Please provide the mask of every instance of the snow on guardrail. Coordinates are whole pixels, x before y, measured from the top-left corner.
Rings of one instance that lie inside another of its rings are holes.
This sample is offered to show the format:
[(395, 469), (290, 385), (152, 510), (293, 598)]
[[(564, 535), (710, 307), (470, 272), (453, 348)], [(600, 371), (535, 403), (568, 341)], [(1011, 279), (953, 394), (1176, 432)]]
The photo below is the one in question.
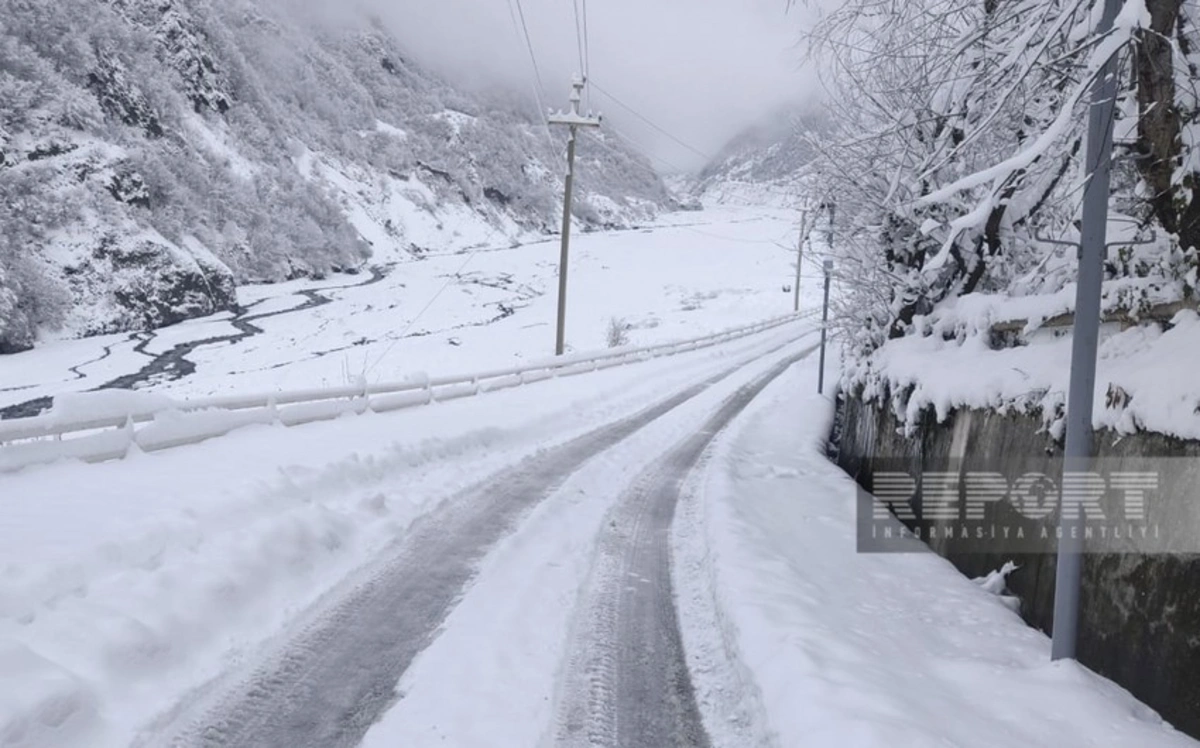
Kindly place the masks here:
[(0, 473), (67, 458), (95, 462), (124, 458), (131, 450), (153, 452), (201, 442), (250, 425), (280, 424), (290, 426), (335, 419), (347, 414), (378, 413), (477, 395), (555, 377), (569, 376), (708, 347), (761, 332), (811, 316), (807, 313), (788, 315), (692, 339), (638, 347), (623, 347), (596, 353), (575, 353), (489, 371), (434, 377), (425, 375), (400, 382), (177, 400), (162, 395), (123, 390), (58, 395), (51, 410), (40, 416), (0, 421)]

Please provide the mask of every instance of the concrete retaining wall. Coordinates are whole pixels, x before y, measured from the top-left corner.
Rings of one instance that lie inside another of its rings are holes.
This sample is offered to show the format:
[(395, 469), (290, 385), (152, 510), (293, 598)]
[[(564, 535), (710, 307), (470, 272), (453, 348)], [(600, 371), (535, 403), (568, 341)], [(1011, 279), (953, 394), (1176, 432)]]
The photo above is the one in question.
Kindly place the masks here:
[[(1200, 738), (1200, 555), (1182, 556), (1114, 554), (1085, 554), (1078, 660), (1126, 688), (1183, 732)], [(944, 465), (951, 456), (961, 457), (963, 470), (994, 468), (1000, 463), (1009, 475), (1053, 470), (1052, 461), (1061, 457), (1061, 445), (1042, 432), (1040, 418), (963, 409), (940, 424), (928, 413), (911, 436), (905, 436), (892, 412), (848, 396), (840, 403), (835, 458), (850, 475), (863, 482), (879, 461), (901, 458)], [(973, 551), (967, 539), (933, 541), (931, 547), (970, 577), (982, 576), (1012, 559), (1021, 567), (1009, 577), (1009, 589), (1021, 599), (1020, 614), (1030, 625), (1051, 632), (1056, 557), (1047, 555)], [(1095, 435), (1098, 455), (1115, 460), (1145, 456), (1200, 457), (1200, 444), (1152, 434), (1119, 436), (1104, 431)], [(1200, 500), (1200, 485), (1195, 485), (1193, 496), (1172, 497), (1172, 501)]]

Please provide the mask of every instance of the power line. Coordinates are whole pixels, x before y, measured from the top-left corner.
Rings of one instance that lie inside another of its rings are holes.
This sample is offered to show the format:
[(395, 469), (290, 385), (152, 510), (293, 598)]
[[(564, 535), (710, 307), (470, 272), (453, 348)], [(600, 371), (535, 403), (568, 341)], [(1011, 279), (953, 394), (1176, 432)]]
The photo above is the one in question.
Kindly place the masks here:
[[(425, 305), (399, 332), (388, 347), (375, 359), (374, 363), (364, 370), (364, 377), (372, 372), (405, 337), (409, 331), (430, 309), (453, 283), (460, 279), (461, 274), (476, 256), (480, 250), (476, 249), (470, 253), (454, 274), (448, 276), (445, 282)], [(489, 234), (488, 240), (493, 236), (496, 229), (493, 229), (493, 234)]]
[(549, 125), (545, 118), (547, 110), (543, 98), (545, 90), (541, 77), (530, 35), (528, 30), (520, 0), (515, 0), (516, 10), (520, 16), (519, 28), (517, 14), (514, 10), (514, 0), (509, 0), (508, 5), (515, 32), (524, 39), (529, 55), (534, 75), (534, 91), (539, 117), (543, 124), (548, 143), (552, 152), (556, 150), (557, 146), (550, 131)]
[(585, 74), (590, 75), (590, 45), (588, 19), (587, 0), (582, 0), (583, 16), (584, 43), (585, 63)]
[[(613, 135), (618, 139), (625, 142), (633, 151), (634, 155), (641, 155), (651, 160), (657, 161), (672, 170), (681, 173), (689, 171), (671, 162), (653, 155), (645, 150), (644, 146), (624, 135), (608, 124), (605, 132)], [(631, 157), (629, 153), (620, 151), (616, 148), (602, 135), (598, 134), (590, 138), (588, 142), (592, 142), (598, 145), (603, 149), (614, 155), (630, 160), (636, 166), (644, 170), (649, 174), (659, 178), (659, 172), (647, 163)]]
[(452, 284), (459, 279), (466, 268), (480, 252), (491, 251), (486, 245), (503, 229), (493, 225), (484, 240), (475, 249), (471, 250), (464, 261), (452, 275), (448, 276), (445, 282), (414, 317), (407, 323), (393, 339), (391, 343), (375, 360), (372, 364), (364, 369), (363, 376), (370, 374), (405, 337), (411, 328), (425, 315)]
[[(686, 173), (691, 170), (682, 167), (668, 160), (653, 154), (642, 144), (632, 138), (617, 130), (609, 122), (606, 127), (608, 131), (634, 149), (636, 153), (643, 155), (649, 159), (656, 161), (674, 171), (681, 173)], [(597, 139), (612, 152), (619, 155), (626, 155), (621, 154), (601, 139)]]
[[(545, 90), (534, 50), (521, 3), (521, 0), (515, 0), (516, 8), (519, 18), (520, 29), (518, 30), (523, 36), (530, 58), (536, 82), (535, 94), (538, 100), (540, 114), (544, 114), (544, 108), (542, 104), (542, 97)], [(516, 29), (517, 23), (517, 16), (513, 14), (513, 0), (509, 0), (510, 15)]]
[(573, 0), (574, 15), (577, 40), (577, 46), (579, 58), (579, 73), (586, 80), (586, 64), (584, 50), (584, 43), (581, 22), (581, 17), (579, 4), (579, 0)]
[[(590, 78), (590, 46), (588, 18), (587, 0), (582, 0), (583, 18), (583, 40), (584, 62), (584, 77), (586, 83)], [(591, 108), (590, 86), (587, 90), (587, 104), (590, 111)]]
[(629, 105), (625, 103), (599, 85), (591, 81), (591, 86), (614, 103), (628, 111), (650, 127), (682, 147), (709, 161), (715, 160), (713, 156), (685, 142), (649, 119)]
[[(620, 152), (602, 136), (598, 135), (592, 138), (591, 141), (597, 144), (603, 149), (614, 155), (620, 156), (623, 158), (628, 158), (629, 154)], [(635, 159), (631, 159), (635, 165), (644, 169), (650, 174), (657, 176), (657, 171), (652, 167)], [(607, 132), (611, 133), (620, 137), (611, 127), (608, 127)], [(642, 153), (641, 147), (634, 145), (638, 149), (636, 153)]]
[(697, 229), (689, 226), (680, 226), (680, 228), (704, 236), (732, 243), (751, 244), (770, 244), (785, 249), (790, 253), (794, 251), (794, 248), (780, 243), (790, 235), (790, 230), (778, 239), (755, 239), (731, 237)]

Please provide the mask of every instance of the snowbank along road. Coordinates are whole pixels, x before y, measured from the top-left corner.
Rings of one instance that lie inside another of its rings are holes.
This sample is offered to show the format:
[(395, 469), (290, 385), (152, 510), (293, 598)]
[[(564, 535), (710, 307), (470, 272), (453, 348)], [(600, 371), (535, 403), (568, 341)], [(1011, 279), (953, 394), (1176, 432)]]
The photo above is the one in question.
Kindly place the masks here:
[[(174, 716), (172, 726), (143, 737), (142, 745), (206, 746), (354, 746), (398, 698), (397, 684), (414, 659), (434, 640), (450, 612), (469, 593), (483, 557), (535, 506), (558, 493), (565, 480), (590, 460), (736, 374), (746, 377), (744, 359), (641, 410), (520, 461), (456, 496), (450, 497), (417, 521), (390, 550), (315, 607), (287, 641), (238, 682), (198, 700), (203, 706)], [(576, 652), (562, 679), (560, 745), (703, 746), (708, 743), (693, 699), (676, 619), (670, 575), (669, 529), (680, 486), (716, 433), (749, 403), (760, 390), (813, 348), (798, 349), (798, 327), (788, 341), (766, 352), (773, 365), (714, 404), (699, 430), (663, 454), (630, 485), (610, 487), (616, 500), (598, 543), (592, 579), (582, 597), (571, 650)], [(645, 584), (629, 588), (630, 578)]]

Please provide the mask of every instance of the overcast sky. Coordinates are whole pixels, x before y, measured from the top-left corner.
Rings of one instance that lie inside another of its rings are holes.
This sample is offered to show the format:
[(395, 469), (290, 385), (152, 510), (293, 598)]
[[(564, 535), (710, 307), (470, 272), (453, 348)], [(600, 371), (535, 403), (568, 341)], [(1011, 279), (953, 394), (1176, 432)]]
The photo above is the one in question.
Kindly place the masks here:
[[(801, 52), (795, 47), (804, 8), (787, 10), (787, 0), (587, 0), (591, 80), (677, 138), (707, 154), (714, 154), (730, 137), (790, 103), (809, 98), (816, 86), (800, 69)], [(505, 85), (533, 97), (533, 75), (528, 51), (510, 16), (517, 0), (364, 0), (389, 23), (419, 61), (467, 85)], [(572, 0), (521, 0), (548, 99), (547, 107), (565, 107), (570, 77), (580, 67)], [(593, 88), (592, 103), (618, 131), (637, 141), (666, 170), (668, 163), (689, 169), (701, 166), (704, 158), (672, 141)]]

